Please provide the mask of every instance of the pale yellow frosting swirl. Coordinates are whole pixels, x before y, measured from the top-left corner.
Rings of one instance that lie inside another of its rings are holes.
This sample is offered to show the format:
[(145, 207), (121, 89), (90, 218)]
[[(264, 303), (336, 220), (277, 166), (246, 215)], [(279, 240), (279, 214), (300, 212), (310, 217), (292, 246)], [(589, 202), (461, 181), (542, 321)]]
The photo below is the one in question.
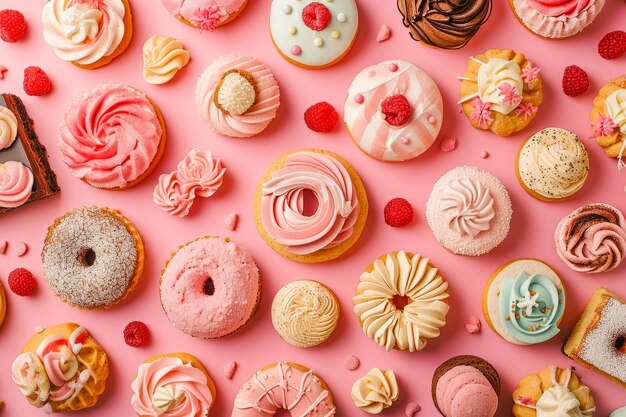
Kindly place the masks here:
[(145, 81), (151, 84), (164, 84), (171, 80), (179, 70), (183, 68), (189, 61), (189, 53), (183, 47), (182, 43), (178, 40), (174, 38), (162, 36), (157, 34), (148, 39), (143, 46), (143, 60), (144, 64), (143, 73), (143, 77)]
[(272, 321), (276, 330), (283, 339), (291, 345), (304, 348), (319, 345), (328, 339), (336, 327), (339, 316), (339, 306), (336, 298), (328, 288), (318, 282), (305, 280), (292, 282), (281, 288), (275, 297), (272, 306)]
[[(356, 296), (353, 299), (355, 313), (359, 319), (365, 334), (387, 350), (395, 349), (414, 351), (424, 349), (428, 339), (438, 337), (441, 329), (445, 324), (445, 318), (450, 306), (445, 301), (449, 296), (447, 290), (448, 284), (438, 273), (438, 269), (431, 265), (429, 259), (399, 251), (401, 252), (387, 254), (383, 260), (379, 259), (375, 261), (371, 272), (366, 271), (361, 274)], [(394, 298), (402, 298), (409, 303), (402, 308)]]
[(626, 135), (626, 89), (618, 89), (613, 92), (605, 99), (605, 103), (607, 110), (608, 115), (614, 123), (615, 123), (619, 126), (621, 134)]
[(378, 368), (374, 368), (361, 378), (356, 381), (352, 388), (351, 395), (355, 405), (364, 411), (370, 414), (378, 414), (390, 406), (398, 397), (399, 391), (395, 375), (392, 369), (383, 371)]
[(520, 97), (523, 91), (523, 81), (521, 77), (521, 69), (517, 63), (513, 61), (500, 58), (492, 58), (486, 63), (482, 63), (479, 69), (477, 78), (479, 98), (485, 103), (491, 103), (490, 109), (506, 115), (512, 112), (519, 104), (519, 102), (509, 103), (504, 103), (499, 87), (505, 83), (509, 83)]
[(9, 109), (3, 106), (0, 106), (0, 150), (10, 147), (13, 143), (17, 136), (17, 119), (14, 113)]
[(557, 199), (569, 197), (581, 189), (585, 183), (589, 170), (589, 160), (585, 146), (575, 134), (566, 130), (558, 128), (548, 128), (542, 130), (531, 137), (523, 146), (519, 156), (518, 167), (519, 175), (526, 186), (533, 191), (546, 198)]
[(581, 405), (576, 395), (565, 386), (554, 386), (545, 390), (539, 399), (536, 404), (536, 411), (537, 417), (578, 417), (591, 416), (594, 412), (583, 412), (580, 407)]

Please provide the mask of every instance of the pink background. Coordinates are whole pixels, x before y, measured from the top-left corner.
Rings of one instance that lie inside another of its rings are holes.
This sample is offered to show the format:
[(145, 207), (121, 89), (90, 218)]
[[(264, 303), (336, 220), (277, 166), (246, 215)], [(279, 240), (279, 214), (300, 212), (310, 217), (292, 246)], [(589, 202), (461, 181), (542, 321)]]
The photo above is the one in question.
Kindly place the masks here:
[[(625, 28), (626, 3), (610, 0), (595, 24), (573, 40), (545, 41), (526, 31), (514, 18), (505, 0), (495, 0), (493, 17), (461, 52), (431, 49), (410, 40), (393, 1), (359, 0), (361, 29), (352, 52), (339, 64), (324, 71), (307, 71), (290, 65), (273, 49), (268, 31), (269, 1), (251, 1), (238, 20), (212, 33), (201, 33), (176, 21), (157, 0), (134, 1), (134, 38), (128, 50), (111, 64), (96, 71), (84, 71), (58, 59), (41, 37), (40, 0), (2, 0), (1, 7), (22, 10), (29, 24), (28, 38), (16, 44), (0, 43), (0, 63), (9, 68), (0, 90), (22, 96), (63, 188), (61, 195), (0, 217), (0, 240), (28, 242), (28, 255), (18, 259), (12, 246), (0, 259), (0, 277), (7, 291), (7, 274), (16, 267), (28, 267), (40, 283), (35, 295), (24, 299), (8, 292), (8, 315), (0, 330), (0, 399), (5, 400), (4, 416), (37, 415), (10, 380), (10, 365), (36, 327), (77, 320), (107, 349), (112, 369), (108, 389), (95, 409), (78, 413), (85, 416), (132, 416), (130, 383), (139, 364), (150, 355), (183, 350), (199, 357), (214, 378), (219, 393), (212, 416), (228, 416), (238, 387), (260, 366), (281, 360), (296, 361), (314, 368), (330, 385), (341, 416), (367, 415), (355, 408), (349, 396), (352, 383), (373, 367), (395, 370), (401, 388), (399, 401), (383, 415), (402, 416), (407, 402), (419, 402), (424, 417), (437, 415), (430, 396), (431, 374), (440, 363), (457, 354), (478, 354), (493, 363), (503, 380), (499, 416), (510, 415), (511, 393), (523, 376), (551, 364), (567, 367), (576, 364), (561, 354), (561, 346), (594, 289), (602, 285), (626, 297), (625, 265), (614, 272), (590, 276), (570, 271), (556, 255), (553, 240), (554, 227), (561, 218), (584, 203), (607, 202), (626, 212), (625, 178), (589, 137), (588, 117), (594, 95), (604, 82), (625, 72), (626, 57), (613, 61), (602, 60), (595, 51), (598, 40), (608, 31)], [(320, 265), (303, 265), (283, 259), (269, 248), (258, 235), (253, 224), (252, 201), (257, 181), (268, 164), (284, 151), (310, 147), (333, 150), (348, 159), (360, 173), (370, 197), (370, 217), (362, 239), (343, 260)], [(438, 142), (422, 157), (403, 164), (386, 164), (370, 159), (355, 147), (342, 127), (327, 135), (313, 133), (301, 122), (304, 109), (318, 101), (328, 101), (341, 111), (350, 80), (363, 67), (394, 58), (410, 60), (430, 73), (441, 88), (446, 105), (445, 120), (440, 137), (457, 136), (460, 144), (454, 153), (442, 153)], [(123, 81), (146, 92), (162, 109), (168, 129), (167, 152), (155, 171), (136, 188), (122, 192), (99, 191), (71, 176), (54, 144), (57, 124), (64, 106), (79, 92), (107, 80)], [(117, 208), (134, 222), (146, 241), (147, 261), (143, 279), (125, 303), (108, 311), (81, 311), (63, 304), (51, 293), (41, 273), (40, 254), (47, 228), (55, 218), (77, 206), (93, 204)], [(169, 323), (160, 306), (157, 281), (165, 260), (180, 244), (206, 234), (228, 236), (252, 251), (262, 272), (263, 288), (262, 305), (250, 325), (239, 335), (216, 341), (199, 340), (182, 334)], [(352, 311), (352, 298), (360, 272), (379, 255), (402, 248), (430, 257), (450, 283), (451, 309), (443, 334), (420, 353), (386, 352), (363, 334)], [(509, 239), (490, 254), (477, 258), (454, 256), (437, 244), (424, 219), (424, 207), (433, 183), (447, 170), (462, 164), (474, 164), (495, 173), (508, 187), (515, 210)], [(455, 77), (465, 70), (468, 55), (499, 47), (513, 48), (526, 54), (542, 68), (545, 98), (537, 117), (525, 132), (507, 139), (473, 129), (456, 107), (458, 83)], [(529, 347), (513, 346), (494, 334), (482, 318), (481, 298), (484, 282), (499, 265), (518, 257), (538, 257), (553, 265), (567, 284), (567, 305), (561, 333), (548, 343)], [(245, 141), (220, 137), (210, 132), (196, 112), (193, 97), (196, 78), (213, 59), (228, 52), (256, 56), (271, 67), (281, 86), (282, 101), (278, 116), (263, 135)], [(533, 199), (522, 190), (515, 177), (514, 158), (523, 140), (535, 131), (552, 125), (575, 131), (588, 147), (592, 166), (587, 184), (572, 200), (549, 205)], [(271, 327), (270, 308), (274, 293), (289, 281), (306, 278), (319, 280), (333, 289), (341, 301), (342, 313), (337, 331), (325, 345), (305, 350), (286, 345)], [(211, 150), (227, 167), (226, 183), (213, 198), (197, 200), (189, 217), (180, 220), (161, 211), (152, 201), (152, 190), (160, 173), (173, 171), (177, 162), (193, 147)], [(142, 44), (155, 32), (180, 38), (192, 56), (191, 62), (169, 85), (153, 87), (142, 80)], [(600, 417), (625, 403), (624, 388), (577, 364), (577, 372), (594, 392)], [(407, 198), (416, 208), (416, 221), (405, 229), (393, 229), (384, 224), (382, 212), (385, 202), (398, 196)], [(55, 90), (45, 98), (28, 97), (22, 91), (22, 70), (29, 65), (41, 66), (51, 77)], [(560, 84), (565, 65), (580, 64), (590, 75), (591, 87), (587, 93), (574, 99), (563, 95)], [(126, 346), (121, 333), (125, 325), (134, 319), (146, 322), (154, 336), (149, 346), (138, 349)], [(483, 320), (483, 330), (475, 336), (465, 332), (464, 320), (474, 314)], [(360, 357), (362, 365), (355, 373), (344, 370), (343, 359), (351, 353)], [(381, 23), (392, 27), (393, 37), (380, 45), (374, 40)], [(222, 223), (233, 210), (241, 216), (236, 232), (228, 232)], [(240, 365), (232, 381), (223, 377), (223, 366), (233, 359)], [(483, 149), (490, 153), (489, 159), (480, 159)]]

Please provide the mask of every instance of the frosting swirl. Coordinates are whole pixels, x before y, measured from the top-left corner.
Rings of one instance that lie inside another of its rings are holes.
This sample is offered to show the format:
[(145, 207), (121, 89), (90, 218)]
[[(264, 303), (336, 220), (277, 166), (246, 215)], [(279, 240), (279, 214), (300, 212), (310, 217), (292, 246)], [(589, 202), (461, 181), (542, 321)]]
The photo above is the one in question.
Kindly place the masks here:
[(104, 57), (112, 55), (123, 41), (125, 32), (124, 18), (126, 13), (124, 4), (122, 0), (101, 0), (97, 1), (75, 0), (48, 0), (42, 10), (42, 20), (44, 27), (44, 39), (52, 47), (59, 58), (83, 65), (93, 64)]
[(607, 96), (605, 100), (605, 105), (607, 110), (607, 114), (614, 123), (617, 124), (622, 135), (626, 135), (626, 89), (621, 88), (616, 90)]
[(454, 180), (449, 183), (444, 190), (441, 197), (441, 208), (448, 217), (449, 227), (461, 236), (468, 236), (475, 237), (481, 232), (489, 230), (490, 226), (490, 222), (495, 216), (494, 201), (490, 194), (490, 190), (479, 182), (469, 178)]
[(445, 0), (434, 1), (428, 0), (397, 0), (398, 9), (403, 14), (403, 25), (409, 29), (411, 37), (428, 45), (446, 49), (459, 49), (466, 45), (490, 17), (492, 6), (492, 0), (475, 0), (471, 1)]
[[(276, 242), (286, 246), (289, 252), (300, 255), (310, 254), (320, 250), (335, 247), (349, 238), (353, 232), (353, 228), (358, 216), (358, 200), (355, 187), (346, 168), (332, 156), (321, 153), (304, 151), (288, 155), (282, 168), (271, 173), (271, 178), (261, 186), (263, 195), (261, 201), (262, 221), (266, 231)], [(305, 189), (311, 191), (317, 200), (318, 207), (312, 215), (305, 215), (304, 198)]]
[(546, 38), (563, 38), (572, 36), (580, 32), (594, 21), (604, 6), (606, 0), (512, 0), (511, 3), (516, 14), (526, 27), (535, 33)]
[(182, 42), (174, 38), (158, 35), (154, 35), (145, 42), (143, 48), (143, 77), (145, 81), (151, 84), (164, 84), (171, 80), (179, 70), (186, 66), (189, 61), (189, 54), (183, 47)]
[(370, 414), (378, 414), (384, 409), (389, 407), (398, 397), (399, 391), (395, 375), (393, 370), (382, 370), (378, 368), (373, 368), (364, 376), (356, 381), (353, 385), (351, 395), (355, 405), (364, 411)]
[(64, 161), (75, 176), (98, 188), (116, 188), (124, 186), (138, 178), (146, 172), (157, 154), (163, 131), (154, 107), (146, 95), (128, 86), (117, 83), (100, 84), (78, 96), (69, 107), (59, 124), (58, 141), (57, 145), (61, 151)]
[(527, 0), (530, 6), (545, 15), (553, 17), (564, 16), (570, 16), (578, 14), (592, 3), (595, 1), (593, 0)]
[[(421, 350), (427, 345), (427, 339), (438, 337), (441, 329), (445, 324), (445, 318), (450, 306), (445, 301), (449, 296), (447, 291), (448, 285), (438, 273), (437, 269), (430, 265), (430, 259), (401, 252), (387, 254), (383, 260), (377, 259), (373, 265), (373, 269), (362, 273), (357, 289), (357, 295), (353, 298), (354, 310), (366, 335), (388, 351), (394, 348), (412, 351)], [(401, 297), (408, 303), (401, 309), (396, 303), (393, 297)]]
[(31, 197), (34, 181), (34, 177), (30, 169), (20, 162), (14, 161), (9, 161), (0, 165), (0, 207), (6, 207), (11, 208), (20, 206), (26, 202)]
[(556, 228), (555, 237), (557, 252), (563, 261), (572, 269), (579, 272), (594, 273), (609, 271), (617, 267), (626, 256), (626, 221), (623, 214), (616, 208), (607, 204), (597, 203), (584, 206), (576, 210), (562, 220)]
[(188, 215), (193, 203), (195, 196), (195, 189), (186, 190), (185, 186), (178, 178), (178, 172), (175, 171), (169, 174), (162, 174), (159, 178), (158, 183), (153, 192), (153, 199), (154, 203), (161, 207), (164, 211), (174, 216), (182, 218)]
[(575, 395), (565, 386), (553, 386), (544, 391), (536, 404), (537, 417), (581, 417), (591, 415), (590, 413), (583, 413), (580, 408), (580, 402)]
[(181, 185), (182, 190), (189, 192), (191, 194), (203, 197), (210, 197), (222, 186), (225, 171), (219, 158), (213, 158), (211, 151), (204, 151), (197, 149), (192, 149), (177, 166), (177, 178)]
[(12, 379), (18, 387), (23, 395), (27, 397), (36, 397), (38, 403), (42, 404), (48, 399), (50, 391), (50, 382), (43, 364), (37, 355), (32, 352), (23, 352), (14, 361), (12, 365)]
[(138, 415), (155, 417), (165, 415), (169, 417), (202, 417), (206, 416), (214, 399), (207, 385), (207, 377), (200, 369), (196, 368), (190, 363), (184, 364), (180, 358), (170, 357), (164, 357), (152, 362), (140, 364), (135, 380), (130, 384), (134, 394), (131, 399), (131, 405)]
[(544, 197), (557, 199), (571, 196), (582, 188), (586, 180), (589, 169), (589, 160), (585, 146), (575, 134), (564, 129), (552, 128), (547, 128), (533, 135), (523, 146), (520, 152), (518, 167), (519, 174), (524, 184), (530, 189)]
[(0, 150), (5, 149), (11, 146), (15, 140), (17, 136), (17, 119), (14, 113), (9, 109), (3, 106), (0, 106)]
[(327, 340), (336, 328), (339, 316), (339, 306), (335, 297), (327, 287), (315, 281), (295, 281), (281, 288), (276, 295), (272, 304), (272, 321), (276, 330), (285, 341), (292, 345), (300, 347), (310, 347), (318, 345)]
[(481, 64), (478, 70), (477, 81), (479, 98), (485, 103), (491, 103), (490, 110), (498, 112), (507, 115), (513, 111), (520, 103), (524, 85), (521, 68), (515, 61), (498, 58), (492, 58), (487, 62)]
[(540, 274), (531, 275), (522, 271), (515, 279), (508, 277), (503, 281), (500, 291), (499, 306), (500, 317), (508, 333), (521, 342), (527, 344), (534, 344), (549, 340), (559, 332), (558, 325), (563, 315), (564, 309), (564, 295), (547, 276)]

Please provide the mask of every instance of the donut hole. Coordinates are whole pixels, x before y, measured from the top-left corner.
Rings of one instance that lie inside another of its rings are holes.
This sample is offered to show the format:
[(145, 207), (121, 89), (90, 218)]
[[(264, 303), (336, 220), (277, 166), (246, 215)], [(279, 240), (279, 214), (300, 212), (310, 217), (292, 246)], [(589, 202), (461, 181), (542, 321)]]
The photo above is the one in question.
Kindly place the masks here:
[(78, 259), (81, 265), (86, 266), (84, 267), (89, 267), (93, 266), (96, 260), (96, 253), (90, 248), (82, 248), (78, 255)]
[(316, 195), (312, 190), (308, 189), (304, 189), (302, 192), (302, 215), (309, 217), (313, 216), (316, 213), (319, 206), (319, 201)]
[(616, 337), (614, 341), (614, 348), (621, 354), (626, 354), (626, 335), (622, 335), (617, 337)]
[(397, 309), (401, 311), (403, 311), (405, 307), (411, 303), (411, 299), (407, 296), (403, 296), (398, 294), (396, 296), (395, 294), (391, 300), (391, 301), (396, 308)]
[(205, 281), (203, 285), (203, 291), (205, 295), (212, 296), (215, 292), (215, 288), (213, 279), (209, 276)]

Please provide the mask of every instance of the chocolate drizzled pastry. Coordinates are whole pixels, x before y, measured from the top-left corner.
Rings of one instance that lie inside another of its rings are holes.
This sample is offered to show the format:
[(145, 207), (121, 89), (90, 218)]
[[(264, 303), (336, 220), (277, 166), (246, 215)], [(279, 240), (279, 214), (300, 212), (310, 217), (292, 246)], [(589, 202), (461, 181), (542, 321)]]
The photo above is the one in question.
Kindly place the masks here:
[(444, 49), (459, 49), (466, 45), (482, 26), (490, 18), (492, 7), (492, 0), (397, 0), (398, 8), (403, 16), (403, 24), (408, 28), (413, 39), (428, 45)]
[[(52, 196), (60, 191), (55, 174), (50, 167), (47, 156), (46, 148), (40, 143), (34, 129), (33, 122), (30, 118), (23, 103), (19, 97), (11, 94), (0, 94), (0, 105), (9, 109), (17, 117), (17, 138), (10, 147), (0, 150), (0, 164), (10, 161), (16, 161), (20, 162), (26, 166), (32, 171), (34, 178), (32, 193), (27, 201), (18, 208), (30, 203), (36, 201)], [(0, 207), (0, 215), (15, 208)]]

